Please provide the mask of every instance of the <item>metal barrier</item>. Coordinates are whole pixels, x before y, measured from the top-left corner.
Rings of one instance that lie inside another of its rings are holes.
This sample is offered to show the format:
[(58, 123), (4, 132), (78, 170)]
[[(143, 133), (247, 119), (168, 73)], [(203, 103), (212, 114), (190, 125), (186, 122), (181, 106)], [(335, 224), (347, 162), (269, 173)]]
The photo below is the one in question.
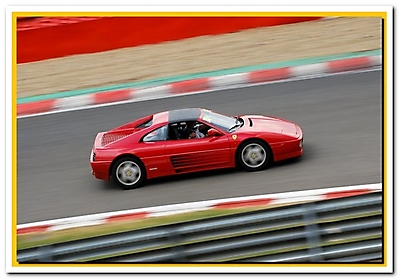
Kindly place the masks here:
[(172, 224), (55, 244), (16, 251), (18, 263), (49, 262), (89, 262), (94, 263), (133, 262), (157, 262), (161, 263), (176, 262), (317, 262), (355, 262), (382, 259), (382, 192), (377, 192), (369, 194), (280, 207), (193, 221)]

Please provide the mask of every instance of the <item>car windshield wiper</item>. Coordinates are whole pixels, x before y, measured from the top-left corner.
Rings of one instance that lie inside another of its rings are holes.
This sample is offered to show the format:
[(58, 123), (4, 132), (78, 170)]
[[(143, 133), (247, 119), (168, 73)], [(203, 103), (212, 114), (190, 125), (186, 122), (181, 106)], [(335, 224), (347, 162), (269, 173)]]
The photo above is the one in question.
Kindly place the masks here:
[(236, 121), (234, 125), (230, 128), (229, 129), (228, 131), (230, 132), (237, 128), (241, 127), (243, 123), (244, 122), (239, 120), (241, 119), (236, 119)]

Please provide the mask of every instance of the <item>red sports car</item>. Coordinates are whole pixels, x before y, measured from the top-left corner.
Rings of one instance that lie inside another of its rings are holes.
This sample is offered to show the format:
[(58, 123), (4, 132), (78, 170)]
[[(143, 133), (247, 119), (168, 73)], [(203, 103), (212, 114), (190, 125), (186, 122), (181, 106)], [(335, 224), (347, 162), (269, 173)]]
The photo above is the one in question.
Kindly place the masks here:
[(140, 187), (148, 179), (164, 176), (222, 168), (232, 168), (238, 166), (247, 171), (257, 171), (265, 169), (270, 163), (302, 155), (303, 149), (303, 137), (301, 129), (297, 124), (279, 118), (257, 115), (243, 115), (234, 117), (226, 116), (203, 108), (184, 108), (156, 113), (139, 119), (109, 131), (98, 133), (95, 139), (90, 158), (92, 173), (97, 179), (107, 180), (111, 179), (123, 189), (131, 189)]

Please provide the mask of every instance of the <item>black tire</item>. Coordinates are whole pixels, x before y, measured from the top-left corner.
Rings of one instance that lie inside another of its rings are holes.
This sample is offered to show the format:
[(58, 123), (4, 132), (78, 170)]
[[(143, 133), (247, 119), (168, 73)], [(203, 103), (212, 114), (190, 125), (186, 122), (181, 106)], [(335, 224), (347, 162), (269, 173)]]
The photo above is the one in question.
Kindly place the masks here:
[(141, 161), (134, 157), (130, 156), (126, 156), (119, 159), (114, 163), (111, 172), (111, 178), (113, 182), (121, 188), (125, 190), (135, 189), (143, 186), (143, 185), (146, 180), (146, 170), (144, 165)]
[(255, 139), (246, 141), (241, 144), (237, 150), (236, 157), (239, 166), (246, 171), (251, 172), (259, 171), (266, 169), (270, 165), (273, 160), (273, 155), (271, 150), (269, 146), (265, 142)]

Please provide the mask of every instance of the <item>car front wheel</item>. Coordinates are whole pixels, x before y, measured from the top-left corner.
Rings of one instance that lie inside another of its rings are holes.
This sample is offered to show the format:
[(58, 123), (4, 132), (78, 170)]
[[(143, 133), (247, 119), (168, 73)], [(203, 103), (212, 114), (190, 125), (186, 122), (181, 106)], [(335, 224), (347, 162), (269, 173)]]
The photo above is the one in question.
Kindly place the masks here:
[(126, 190), (138, 188), (142, 186), (146, 179), (146, 173), (145, 168), (142, 162), (137, 159), (133, 157), (123, 157), (125, 158), (118, 159), (113, 166), (111, 176), (113, 181), (121, 188)]
[(272, 161), (272, 153), (270, 148), (267, 144), (262, 141), (258, 140), (249, 140), (240, 146), (237, 151), (237, 159), (239, 164), (244, 170), (249, 171), (257, 171), (265, 169)]

